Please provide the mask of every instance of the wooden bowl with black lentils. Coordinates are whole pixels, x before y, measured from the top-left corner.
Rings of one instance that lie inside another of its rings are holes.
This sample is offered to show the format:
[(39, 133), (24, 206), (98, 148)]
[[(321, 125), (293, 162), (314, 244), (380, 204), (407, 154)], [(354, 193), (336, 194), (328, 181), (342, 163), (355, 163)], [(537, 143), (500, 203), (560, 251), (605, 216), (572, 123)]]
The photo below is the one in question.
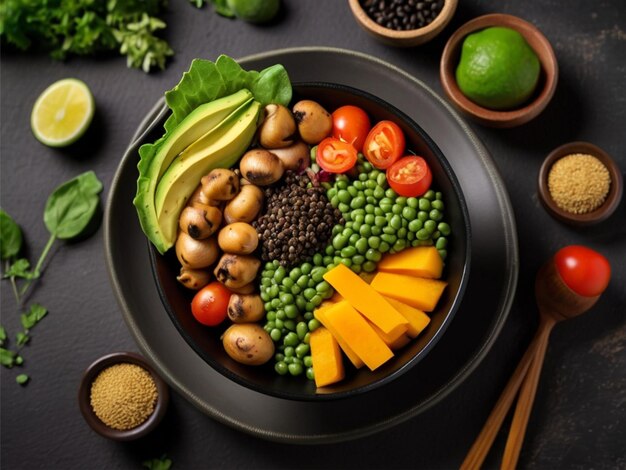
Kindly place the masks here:
[(349, 0), (350, 7), (355, 18), (360, 26), (377, 39), (389, 45), (401, 47), (411, 47), (426, 43), (431, 40), (441, 32), (453, 17), (457, 6), (457, 0)]
[[(451, 228), (448, 253), (445, 259), (445, 279), (448, 284), (436, 308), (431, 314), (429, 327), (403, 348), (389, 361), (375, 370), (347, 368), (345, 378), (319, 392), (313, 381), (301, 376), (278, 375), (274, 369), (274, 361), (252, 366), (242, 364), (232, 359), (225, 351), (222, 338), (229, 325), (227, 321), (217, 326), (207, 327), (198, 322), (191, 313), (190, 304), (195, 293), (177, 281), (180, 264), (173, 249), (161, 256), (154, 247), (150, 246), (151, 263), (158, 291), (166, 311), (180, 334), (195, 352), (214, 369), (232, 381), (256, 392), (289, 400), (310, 401), (330, 400), (351, 397), (382, 386), (399, 377), (426, 356), (445, 331), (459, 306), (469, 275), (470, 242), (469, 219), (463, 195), (458, 182), (445, 157), (424, 130), (396, 108), (368, 93), (345, 86), (328, 83), (294, 83), (293, 87), (294, 95), (290, 106), (302, 100), (314, 100), (329, 112), (346, 105), (357, 106), (365, 111), (373, 123), (392, 119), (402, 130), (406, 138), (406, 150), (421, 156), (428, 161), (432, 172), (432, 187), (444, 197), (446, 209), (446, 220)], [(291, 270), (289, 277), (302, 260), (309, 260), (312, 266), (332, 244), (333, 228), (343, 223), (342, 214), (330, 204), (324, 185), (318, 186), (311, 183), (315, 177), (302, 172), (298, 173), (288, 172), (281, 180), (264, 187), (264, 203), (259, 216), (253, 223), (259, 235), (259, 245), (254, 254), (264, 266), (271, 264)], [(256, 281), (258, 285), (264, 280), (261, 272)], [(349, 176), (357, 181), (362, 174)], [(144, 138), (148, 141), (155, 136), (149, 135)]]

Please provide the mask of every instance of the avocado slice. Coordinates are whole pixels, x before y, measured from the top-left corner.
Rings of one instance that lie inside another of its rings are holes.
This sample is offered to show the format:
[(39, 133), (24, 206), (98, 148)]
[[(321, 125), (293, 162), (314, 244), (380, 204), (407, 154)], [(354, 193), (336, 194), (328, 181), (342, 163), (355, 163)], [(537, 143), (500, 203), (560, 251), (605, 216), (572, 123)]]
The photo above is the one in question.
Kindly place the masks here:
[(215, 168), (229, 168), (235, 164), (251, 143), (256, 131), (261, 109), (260, 102), (252, 101), (241, 106), (215, 128), (192, 145), (175, 160), (166, 171), (158, 184), (155, 197), (155, 206), (161, 235), (163, 252), (170, 248), (174, 243), (177, 235), (178, 221), (180, 213), (191, 195), (195, 190), (200, 182), (201, 178)]
[(140, 175), (137, 182), (137, 192), (133, 202), (138, 212), (140, 222), (143, 230), (160, 252), (164, 252), (164, 243), (158, 225), (157, 216), (154, 204), (154, 198), (158, 182), (179, 153), (207, 134), (243, 104), (252, 100), (252, 93), (245, 88), (231, 95), (200, 105), (193, 111), (177, 126), (154, 144), (143, 145), (139, 151), (141, 158), (138, 167)]

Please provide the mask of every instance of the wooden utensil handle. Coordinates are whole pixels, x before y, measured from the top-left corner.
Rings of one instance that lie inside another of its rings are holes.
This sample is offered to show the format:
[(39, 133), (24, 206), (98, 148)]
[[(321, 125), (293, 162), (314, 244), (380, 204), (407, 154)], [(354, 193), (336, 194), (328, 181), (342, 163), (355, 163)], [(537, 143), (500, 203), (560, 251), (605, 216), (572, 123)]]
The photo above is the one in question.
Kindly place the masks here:
[(525, 352), (491, 412), (484, 425), (465, 458), (460, 468), (462, 470), (476, 470), (480, 469), (507, 414), (512, 404), (532, 362), (536, 353), (537, 347), (543, 342), (547, 343), (547, 341), (551, 327), (546, 329), (540, 322), (540, 327)]
[(535, 354), (521, 387), (509, 434), (507, 440), (501, 466), (501, 470), (514, 470), (516, 467), (534, 400), (547, 348), (549, 336), (551, 330), (555, 323), (551, 316), (543, 315), (539, 330), (541, 334), (540, 340), (537, 345)]

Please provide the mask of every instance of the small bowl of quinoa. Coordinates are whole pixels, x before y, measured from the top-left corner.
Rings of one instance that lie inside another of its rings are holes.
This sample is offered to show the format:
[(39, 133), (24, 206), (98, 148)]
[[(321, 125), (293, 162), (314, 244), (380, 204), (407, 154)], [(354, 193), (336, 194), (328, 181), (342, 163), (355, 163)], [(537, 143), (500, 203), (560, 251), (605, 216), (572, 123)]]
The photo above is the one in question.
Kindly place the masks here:
[(606, 220), (615, 210), (620, 202), (623, 190), (623, 178), (619, 168), (611, 157), (602, 149), (590, 143), (584, 142), (571, 142), (555, 149), (547, 157), (541, 167), (538, 180), (538, 191), (541, 201), (548, 212), (559, 221), (576, 226), (591, 225)]
[(169, 388), (143, 357), (131, 352), (117, 352), (103, 356), (91, 364), (83, 374), (78, 395), (79, 407), (85, 419), (92, 429), (102, 436), (119, 441), (130, 441), (145, 436), (157, 426), (165, 414), (169, 400)]

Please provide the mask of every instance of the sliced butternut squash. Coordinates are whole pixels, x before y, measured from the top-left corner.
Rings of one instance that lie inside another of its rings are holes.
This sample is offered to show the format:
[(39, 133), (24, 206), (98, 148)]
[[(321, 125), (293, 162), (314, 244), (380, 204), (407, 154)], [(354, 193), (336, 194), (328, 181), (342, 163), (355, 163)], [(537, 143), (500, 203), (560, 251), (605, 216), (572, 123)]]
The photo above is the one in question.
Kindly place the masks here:
[(443, 268), (443, 261), (437, 249), (433, 246), (420, 246), (409, 248), (397, 253), (384, 256), (378, 265), (378, 271), (385, 272), (409, 275), (426, 278), (439, 279), (441, 276)]
[(394, 351), (403, 347), (412, 339), (408, 336), (408, 331), (397, 338), (393, 338), (386, 334), (375, 325), (368, 320), (367, 321), (368, 323), (391, 350)]
[(375, 370), (387, 361), (393, 357), (393, 353), (390, 349), (367, 322), (366, 319), (353, 308), (348, 301), (342, 301), (329, 308), (325, 313), (327, 323), (331, 325), (337, 339), (341, 338), (361, 359), (370, 370)]
[(447, 285), (445, 281), (415, 277), (401, 274), (378, 272), (370, 286), (384, 296), (392, 298), (426, 312), (430, 312), (434, 310), (438, 301)]
[(397, 338), (406, 332), (408, 325), (407, 320), (399, 313), (384, 299), (382, 295), (369, 285), (360, 277), (343, 264), (339, 264), (323, 276), (326, 281), (346, 300), (365, 317), (387, 334)]
[(315, 318), (334, 335), (338, 342), (341, 349), (346, 355), (355, 368), (361, 368), (364, 364), (360, 357), (359, 357), (343, 339), (340, 335), (338, 335), (334, 329), (333, 325), (328, 322), (326, 318), (325, 313), (335, 303), (330, 303), (325, 306), (318, 308), (314, 313)]
[(420, 310), (411, 306), (389, 297), (385, 297), (388, 302), (399, 312), (406, 318), (409, 323), (409, 326), (406, 335), (412, 338), (417, 337), (426, 327), (430, 322), (430, 317)]
[(314, 379), (317, 387), (323, 387), (337, 382), (343, 379), (345, 374), (343, 365), (341, 352), (338, 344), (335, 338), (327, 328), (320, 327), (311, 333), (310, 338), (311, 357), (314, 371)]

